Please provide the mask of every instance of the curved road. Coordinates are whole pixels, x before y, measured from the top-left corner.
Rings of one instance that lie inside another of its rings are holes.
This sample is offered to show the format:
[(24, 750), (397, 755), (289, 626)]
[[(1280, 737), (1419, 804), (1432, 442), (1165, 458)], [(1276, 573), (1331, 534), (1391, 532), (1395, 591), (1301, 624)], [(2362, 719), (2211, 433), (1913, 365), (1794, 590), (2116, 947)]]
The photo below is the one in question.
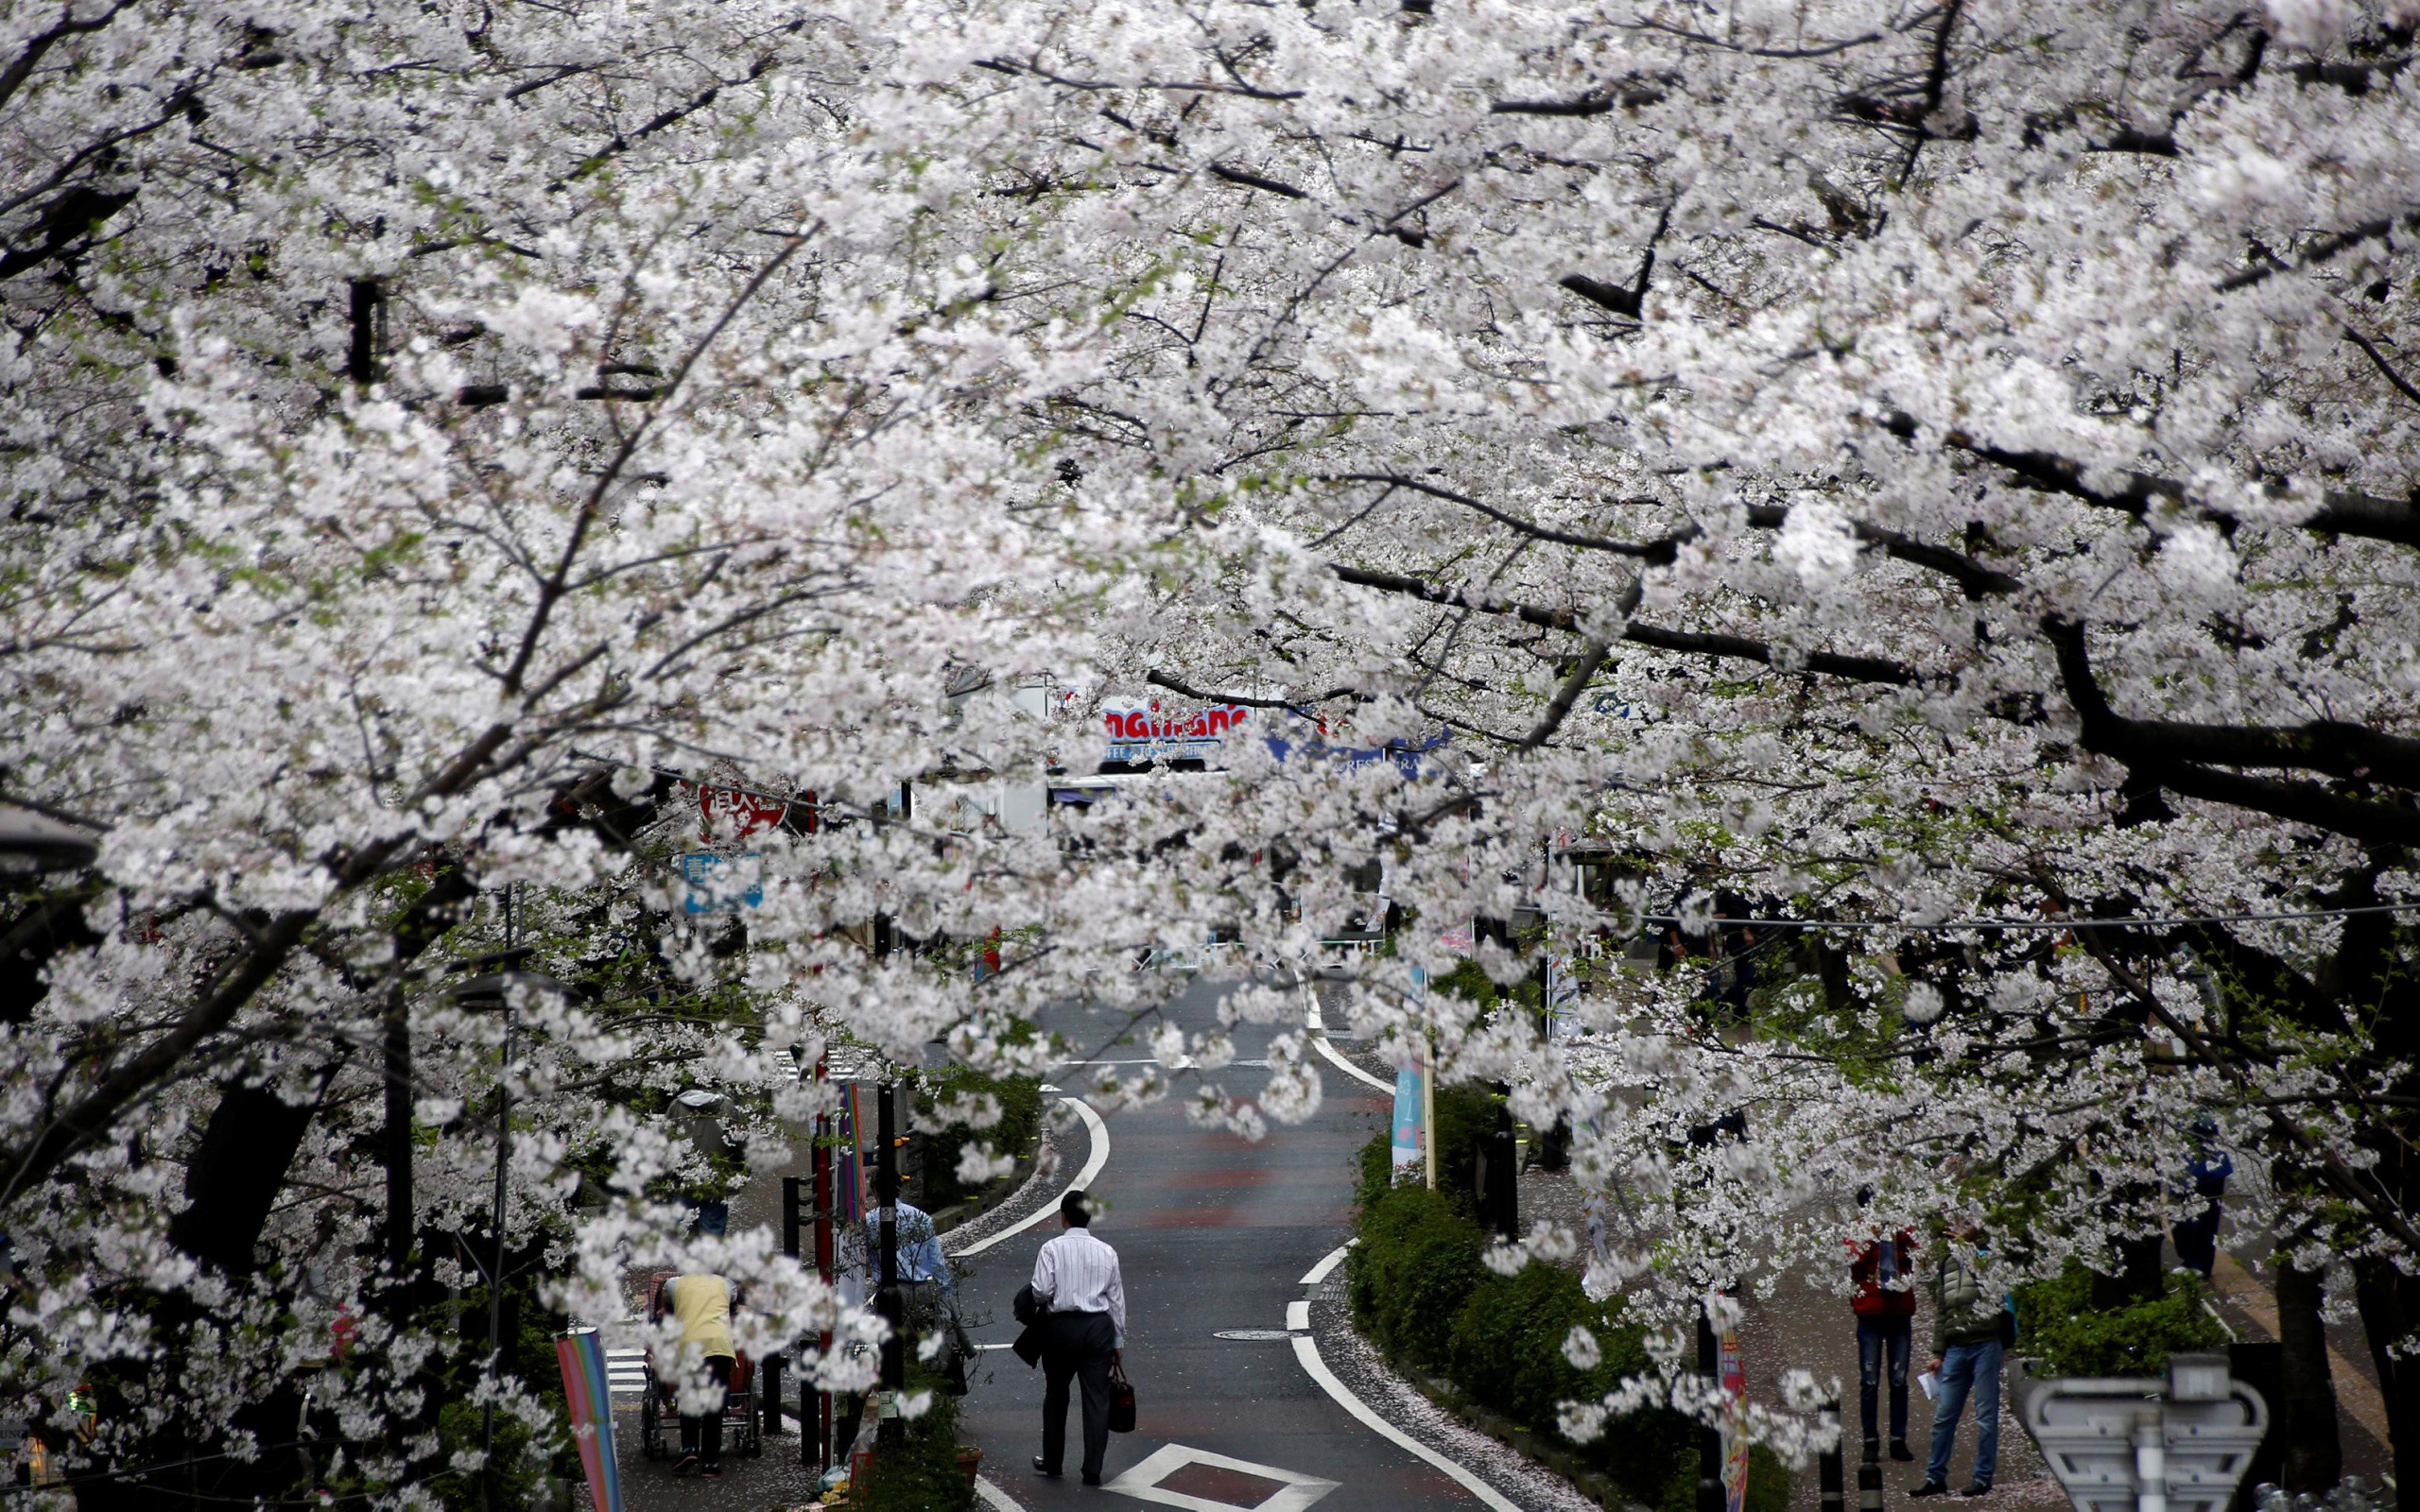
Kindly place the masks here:
[[(963, 1410), (974, 1439), (985, 1447), (984, 1478), (1024, 1507), (1164, 1505), (1345, 1512), (1480, 1506), (1478, 1499), (1443, 1473), (1361, 1425), (1306, 1375), (1285, 1333), (1289, 1305), (1306, 1296), (1301, 1278), (1348, 1237), (1355, 1153), (1388, 1120), (1388, 1097), (1321, 1059), (1325, 1092), (1320, 1113), (1303, 1125), (1274, 1125), (1258, 1144), (1188, 1124), (1179, 1097), (1109, 1117), (1110, 1156), (1093, 1189), (1108, 1205), (1095, 1230), (1119, 1251), (1130, 1306), (1127, 1368), (1139, 1395), (1137, 1431), (1111, 1436), (1103, 1491), (1080, 1486), (1080, 1407), (1070, 1411), (1067, 1475), (1053, 1482), (1034, 1474), (1043, 1380), (1003, 1347), (1016, 1333), (1009, 1305), (1042, 1243), (1059, 1228), (1054, 1217), (974, 1257), (963, 1295), (987, 1351)], [(1196, 980), (1170, 1011), (1188, 1031), (1212, 1028), (1222, 985)], [(1075, 1044), (1094, 1044), (1107, 1032), (1105, 1022), (1071, 1009), (1047, 1023)], [(1241, 1063), (1215, 1075), (1233, 1096), (1256, 1097), (1265, 1070)], [(1237, 1056), (1259, 1060), (1282, 1026), (1236, 1025)], [(1132, 1044), (1103, 1050), (1098, 1058), (1131, 1076), (1149, 1052)], [(1071, 1176), (1091, 1154), (1080, 1126), (1065, 1152)], [(1057, 1083), (1075, 1093), (1087, 1080), (1081, 1065), (1062, 1066)], [(1335, 1485), (1325, 1489), (1240, 1469), (1231, 1462)], [(1266, 1330), (1274, 1337), (1244, 1342), (1216, 1336), (1232, 1330)]]

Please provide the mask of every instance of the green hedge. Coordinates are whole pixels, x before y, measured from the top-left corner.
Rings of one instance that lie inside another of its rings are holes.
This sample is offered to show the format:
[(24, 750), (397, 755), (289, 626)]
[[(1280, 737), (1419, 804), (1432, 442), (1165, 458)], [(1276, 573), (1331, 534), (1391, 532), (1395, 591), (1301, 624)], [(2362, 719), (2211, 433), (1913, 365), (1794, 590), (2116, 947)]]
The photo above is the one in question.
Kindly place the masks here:
[(2091, 1301), (2092, 1274), (2072, 1261), (2061, 1276), (2018, 1287), (2014, 1295), (2020, 1333), (2014, 1352), (2036, 1358), (2045, 1376), (2152, 1376), (2164, 1370), (2169, 1353), (2223, 1349), (2227, 1338), (2218, 1320), (2202, 1309), (2203, 1284), (2191, 1271), (2170, 1271), (2165, 1296), (2117, 1309), (2096, 1308)]
[[(1450, 1379), (1468, 1397), (1532, 1430), (1554, 1435), (1562, 1400), (1599, 1399), (1625, 1379), (1650, 1369), (1641, 1331), (1620, 1319), (1619, 1309), (1589, 1301), (1575, 1273), (1535, 1263), (1511, 1278), (1495, 1275), (1480, 1260), (1488, 1240), (1461, 1191), (1389, 1186), (1390, 1138), (1382, 1133), (1364, 1147), (1359, 1158), (1361, 1205), (1347, 1273), (1348, 1294), (1358, 1327), (1392, 1360)], [(1660, 1409), (1616, 1420), (1593, 1443), (1569, 1447), (1636, 1500), (1659, 1505), (1672, 1482), (1694, 1486), (1694, 1436), (1681, 1416)], [(1563, 1345), (1574, 1325), (1585, 1325), (1599, 1338), (1602, 1359), (1593, 1370), (1579, 1371), (1564, 1357)], [(1753, 1463), (1750, 1505), (1757, 1512), (1782, 1512), (1788, 1496), (1759, 1501)], [(1492, 1099), (1479, 1128), (1494, 1127)]]
[(1444, 1370), (1458, 1314), (1487, 1272), (1480, 1260), (1485, 1236), (1461, 1203), (1447, 1194), (1409, 1185), (1390, 1191), (1361, 1211), (1358, 1227), (1360, 1242), (1350, 1254), (1347, 1289), (1357, 1323), (1386, 1352), (1431, 1371)]
[(993, 1078), (965, 1067), (954, 1066), (925, 1074), (917, 1097), (922, 1125), (928, 1128), (938, 1103), (956, 1095), (988, 1092), (998, 1099), (1003, 1114), (994, 1128), (978, 1131), (956, 1125), (923, 1135), (919, 1161), (922, 1204), (930, 1214), (974, 1198), (977, 1192), (958, 1180), (957, 1168), (961, 1153), (969, 1144), (989, 1141), (1000, 1152), (1022, 1155), (1033, 1143), (1040, 1129), (1043, 1102), (1039, 1077), (1022, 1076)]
[[(1439, 1190), (1466, 1199), (1475, 1193), (1482, 1139), (1496, 1128), (1503, 1098), (1484, 1087), (1464, 1084), (1441, 1088), (1434, 1094)], [(1357, 1200), (1365, 1207), (1392, 1187), (1392, 1136), (1378, 1135), (1360, 1151)]]
[[(957, 1465), (959, 1400), (936, 1390), (933, 1404), (924, 1415), (908, 1422), (904, 1441), (890, 1445), (875, 1440), (863, 1486), (852, 1486), (848, 1503), (853, 1512), (973, 1512), (977, 1495), (972, 1483)], [(937, 1388), (940, 1381), (928, 1372), (911, 1369), (908, 1382), (909, 1390)]]

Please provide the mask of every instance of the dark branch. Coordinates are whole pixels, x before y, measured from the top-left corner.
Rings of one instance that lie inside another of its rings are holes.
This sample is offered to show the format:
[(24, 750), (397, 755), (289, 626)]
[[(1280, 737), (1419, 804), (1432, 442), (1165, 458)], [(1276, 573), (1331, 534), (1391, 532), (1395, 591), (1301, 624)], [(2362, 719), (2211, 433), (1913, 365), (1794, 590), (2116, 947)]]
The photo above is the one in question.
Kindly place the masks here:
[(2380, 217), (2309, 245), (2296, 261), (2289, 265), (2273, 261), (2241, 270), (2220, 281), (2216, 286), (2219, 292), (2232, 292), (2262, 282), (2278, 273), (2311, 267), (2331, 260), (2343, 251), (2366, 242), (2387, 236), (2398, 224), (2420, 231), (2420, 211), (2409, 211), (2397, 215)]
[[(2156, 506), (2197, 508), (2206, 516), (2232, 524), (2240, 523), (2234, 512), (2208, 505), (2191, 506), (2184, 484), (2140, 472), (2123, 472), (2124, 486), (2116, 491), (2100, 490), (2084, 484), (2085, 468), (2073, 460), (2044, 452), (2014, 452), (1978, 442), (1960, 432), (1950, 432), (1945, 443), (2005, 468), (2031, 487), (2141, 517)], [(2420, 547), (2420, 509), (2411, 501), (2340, 491), (2324, 492), (2321, 506), (2301, 523), (2301, 528), (2323, 534), (2347, 535)], [(2292, 492), (2284, 483), (2273, 482), (2266, 486), (2271, 497), (2285, 498)]]
[(1346, 696), (1361, 701), (1366, 696), (1351, 686), (1341, 686), (1299, 699), (1268, 698), (1198, 690), (1172, 675), (1153, 668), (1145, 674), (1145, 682), (1207, 703), (1220, 703), (1252, 708), (1280, 709), (1299, 713), (1309, 713), (1313, 705)]
[(2420, 387), (2416, 387), (2390, 365), (2377, 344), (2347, 326), (2343, 332), (2368, 357), (2383, 377), (2402, 395), (2416, 404), (2420, 404)]
[(1285, 198), (1298, 199), (1308, 198), (1305, 192), (1294, 186), (1255, 174), (1213, 163), (1207, 170), (1215, 177), (1225, 182), (1275, 194)]
[[(1915, 686), (1920, 679), (1913, 667), (1882, 659), (1815, 651), (1795, 657), (1758, 641), (1736, 635), (1671, 630), (1632, 622), (1617, 636), (1623, 642), (1654, 649), (1772, 664), (1795, 662), (1785, 669), (1895, 686)], [(1545, 628), (1580, 631), (1579, 618), (1570, 612), (1462, 593), (1415, 578), (1331, 563), (1331, 571), (1342, 581), (1417, 598), (1425, 602), (1509, 617)]]

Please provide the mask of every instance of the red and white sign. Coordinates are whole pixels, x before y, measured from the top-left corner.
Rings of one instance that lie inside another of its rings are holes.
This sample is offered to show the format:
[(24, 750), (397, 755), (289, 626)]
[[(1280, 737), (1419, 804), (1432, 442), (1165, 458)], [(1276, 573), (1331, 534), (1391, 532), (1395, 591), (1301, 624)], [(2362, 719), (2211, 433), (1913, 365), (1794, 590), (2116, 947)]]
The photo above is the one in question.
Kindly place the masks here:
[(1164, 710), (1156, 699), (1144, 706), (1104, 706), (1104, 720), (1107, 733), (1113, 742), (1202, 740), (1222, 737), (1231, 730), (1243, 726), (1252, 711), (1242, 705), (1221, 705), (1203, 710)]
[(736, 788), (700, 785), (698, 791), (703, 823), (701, 833), (706, 841), (744, 840), (770, 830), (781, 823), (789, 807), (786, 800)]

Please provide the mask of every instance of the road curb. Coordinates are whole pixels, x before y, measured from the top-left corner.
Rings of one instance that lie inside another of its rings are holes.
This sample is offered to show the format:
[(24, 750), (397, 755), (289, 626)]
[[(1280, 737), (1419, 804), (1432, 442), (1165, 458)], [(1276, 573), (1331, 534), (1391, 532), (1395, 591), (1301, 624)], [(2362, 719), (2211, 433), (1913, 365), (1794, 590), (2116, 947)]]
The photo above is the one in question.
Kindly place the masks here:
[[(1063, 1105), (1070, 1107), (1086, 1124), (1091, 1148), (1084, 1165), (1064, 1191), (1087, 1190), (1105, 1165), (1110, 1152), (1110, 1140), (1103, 1118), (1080, 1097), (1062, 1096)], [(944, 1241), (943, 1251), (950, 1260), (975, 1256), (1042, 1222), (1059, 1207), (1058, 1199), (1036, 1207), (1011, 1221), (953, 1249)], [(1021, 1190), (1018, 1202), (1002, 1204), (994, 1213), (1007, 1212), (1021, 1205), (1024, 1194)]]

